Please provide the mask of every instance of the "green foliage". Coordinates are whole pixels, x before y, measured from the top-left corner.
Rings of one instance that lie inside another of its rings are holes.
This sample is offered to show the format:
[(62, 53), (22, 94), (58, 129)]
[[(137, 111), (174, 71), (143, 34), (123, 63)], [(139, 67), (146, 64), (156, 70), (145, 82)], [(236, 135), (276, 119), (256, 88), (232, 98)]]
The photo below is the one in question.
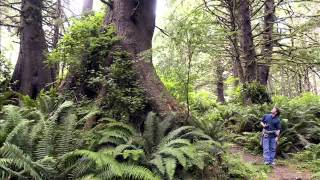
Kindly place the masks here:
[(136, 74), (133, 70), (129, 55), (116, 46), (119, 42), (120, 38), (116, 36), (115, 29), (112, 25), (103, 28), (103, 23), (104, 13), (97, 13), (93, 15), (87, 15), (77, 19), (73, 19), (72, 24), (68, 31), (60, 41), (57, 48), (49, 55), (49, 62), (54, 63), (60, 63), (67, 68), (68, 76), (66, 80), (68, 84), (67, 92), (63, 95), (72, 99), (76, 96), (82, 99), (89, 98), (99, 98), (100, 104), (105, 110), (108, 110), (108, 116), (117, 119), (129, 120), (130, 116), (134, 117), (143, 111), (145, 106), (145, 99), (142, 91), (138, 86), (136, 80)]
[(245, 104), (252, 104), (250, 103), (257, 104), (269, 103), (271, 102), (271, 98), (269, 94), (267, 92), (266, 87), (256, 82), (252, 82), (254, 83), (245, 84), (241, 87), (239, 100)]
[(243, 160), (239, 159), (237, 156), (233, 155), (228, 155), (224, 156), (226, 164), (225, 165), (228, 169), (229, 177), (233, 179), (261, 179), (261, 180), (265, 179), (266, 180), (268, 178), (266, 173), (270, 170), (265, 167), (266, 166), (257, 166), (247, 163), (243, 162)]
[[(7, 177), (39, 179), (63, 179), (68, 178), (77, 179), (173, 179), (188, 174), (192, 175), (196, 174), (200, 175), (206, 166), (215, 161), (215, 157), (221, 152), (221, 146), (202, 131), (192, 126), (175, 127), (174, 121), (179, 121), (174, 114), (168, 116), (163, 120), (154, 113), (149, 113), (145, 122), (144, 132), (140, 133), (126, 121), (121, 121), (110, 118), (108, 113), (89, 103), (79, 104), (50, 97), (49, 95), (42, 94), (35, 100), (23, 96), (20, 101), (21, 106), (8, 105), (4, 107), (0, 117), (2, 123), (0, 127), (1, 136), (0, 163), (2, 177)], [(86, 131), (81, 130), (91, 117), (96, 117), (96, 123), (93, 129)]]
[(10, 62), (0, 53), (0, 93), (2, 93), (8, 90), (9, 86), (9, 84), (11, 77), (12, 66)]
[(320, 144), (316, 145), (312, 145), (309, 147), (308, 147), (303, 151), (293, 154), (293, 163), (298, 165), (301, 168), (305, 168), (312, 171), (314, 173), (313, 178), (316, 179), (320, 177)]
[(136, 79), (136, 74), (132, 68), (132, 62), (127, 59), (127, 55), (122, 53), (118, 53), (119, 57), (115, 59), (113, 63), (108, 70), (109, 72), (106, 77), (106, 80), (103, 86), (106, 88), (107, 93), (102, 99), (102, 106), (106, 109), (108, 109), (111, 117), (118, 119), (129, 120), (130, 116), (135, 116), (143, 111), (145, 106), (146, 101), (143, 90), (138, 86)]
[(198, 92), (191, 92), (189, 95), (191, 107), (193, 111), (195, 111), (200, 114), (204, 113), (209, 110), (215, 107), (217, 107), (217, 104), (214, 96), (210, 93), (206, 91), (200, 91)]
[[(114, 45), (119, 42), (119, 38), (117, 37), (113, 26), (103, 27), (103, 21), (104, 13), (97, 13), (93, 15), (87, 15), (72, 21), (72, 25), (62, 39), (58, 42), (58, 47), (51, 52), (49, 56), (49, 63), (63, 64), (61, 65), (67, 68), (68, 74), (73, 77), (69, 81), (71, 90), (78, 92), (75, 94), (85, 95), (90, 97), (95, 96), (99, 93), (98, 91), (105, 81), (105, 77), (107, 70), (105, 69), (106, 59), (111, 53), (111, 50)], [(65, 73), (65, 69), (63, 69), (61, 73)]]
[[(107, 179), (115, 179), (119, 178), (124, 179), (130, 179), (153, 180), (161, 179), (153, 173), (148, 169), (144, 167), (140, 166), (123, 163), (119, 163), (113, 156), (112, 151), (105, 150), (98, 152), (94, 152), (86, 150), (77, 150), (73, 152), (68, 154), (63, 157), (63, 163), (67, 164), (71, 167), (68, 168), (70, 172), (72, 179), (83, 178), (102, 179), (100, 180)], [(71, 159), (76, 160), (76, 162), (72, 164), (70, 163)]]
[(155, 169), (163, 178), (172, 179), (175, 177), (178, 166), (182, 166), (183, 170), (186, 171), (196, 168), (202, 171), (206, 163), (206, 159), (209, 160), (214, 157), (210, 153), (211, 149), (216, 149), (217, 151), (213, 152), (217, 155), (221, 149), (221, 145), (217, 142), (213, 141), (211, 137), (206, 135), (200, 130), (192, 126), (183, 126), (179, 128), (171, 130), (172, 128), (172, 122), (173, 118), (169, 117), (163, 121), (159, 121), (159, 119), (154, 113), (149, 113), (149, 114), (145, 122), (145, 131), (143, 135), (146, 140), (144, 146), (148, 156), (149, 162)]
[(235, 134), (230, 137), (231, 140), (235, 143), (241, 144), (242, 145), (247, 149), (251, 151), (256, 153), (260, 153), (261, 155), (262, 151), (261, 140), (262, 136), (261, 132), (244, 132), (241, 134)]

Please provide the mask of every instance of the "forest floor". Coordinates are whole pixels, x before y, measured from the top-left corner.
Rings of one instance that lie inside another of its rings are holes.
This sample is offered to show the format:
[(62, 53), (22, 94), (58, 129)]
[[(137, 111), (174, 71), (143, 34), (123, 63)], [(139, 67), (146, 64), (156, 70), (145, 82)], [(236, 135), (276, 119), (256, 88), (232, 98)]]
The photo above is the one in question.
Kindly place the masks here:
[[(298, 170), (292, 166), (289, 166), (283, 163), (277, 163), (272, 169), (268, 176), (268, 180), (311, 180), (311, 178), (312, 174), (310, 172)], [(229, 152), (233, 154), (237, 154), (246, 162), (255, 165), (263, 164), (263, 159), (262, 155), (256, 155), (252, 154), (247, 151), (242, 147), (238, 145), (233, 144), (229, 149)]]

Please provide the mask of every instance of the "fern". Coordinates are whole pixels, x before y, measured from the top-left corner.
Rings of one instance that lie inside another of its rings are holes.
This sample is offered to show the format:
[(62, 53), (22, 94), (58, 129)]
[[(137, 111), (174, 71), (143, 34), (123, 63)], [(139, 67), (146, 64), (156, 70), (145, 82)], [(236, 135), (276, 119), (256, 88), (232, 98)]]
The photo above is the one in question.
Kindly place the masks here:
[[(51, 170), (38, 163), (32, 161), (30, 157), (28, 155), (24, 154), (22, 150), (20, 150), (17, 146), (10, 144), (5, 143), (1, 148), (0, 150), (1, 160), (0, 158), (1, 166), (6, 168), (7, 169), (11, 169), (10, 166), (13, 166), (23, 170), (22, 172), (23, 172), (30, 175), (33, 179), (43, 179), (46, 177), (48, 177), (47, 173)], [(12, 170), (8, 171), (6, 172), (10, 174), (14, 171)], [(11, 175), (18, 175), (15, 173)]]
[(143, 136), (146, 142), (145, 145), (145, 149), (147, 153), (153, 152), (152, 151), (153, 147), (157, 144), (159, 143), (159, 141), (158, 139), (162, 137), (158, 137), (158, 124), (160, 121), (160, 120), (156, 115), (155, 113), (151, 112), (149, 113), (148, 113), (147, 117), (144, 123), (144, 131)]
[[(198, 129), (193, 126), (183, 126), (179, 128), (169, 131), (171, 126), (171, 122), (174, 118), (172, 117), (168, 118), (163, 124), (160, 120), (156, 121), (157, 117), (154, 113), (149, 114), (145, 123), (145, 131), (142, 137), (149, 138), (145, 142), (144, 148), (148, 151), (151, 146), (151, 150), (150, 154), (147, 154), (147, 158), (150, 165), (164, 178), (173, 179), (177, 166), (181, 164), (183, 171), (187, 171), (193, 167), (196, 167), (201, 170), (205, 167), (205, 157), (212, 158), (209, 154), (212, 148), (216, 148), (215, 153), (220, 153), (219, 148), (222, 149), (219, 143), (212, 140), (210, 136), (204, 134), (204, 132)], [(149, 142), (155, 139), (154, 137), (160, 134), (164, 135), (156, 142)], [(148, 129), (148, 128), (152, 128), (152, 132)], [(202, 145), (206, 142), (207, 146)], [(161, 126), (165, 126), (162, 129)]]
[(176, 160), (172, 158), (164, 158), (164, 160), (163, 160), (165, 165), (166, 173), (167, 176), (169, 180), (172, 180), (174, 177), (175, 171), (177, 164)]
[(55, 132), (56, 126), (56, 124), (52, 121), (45, 121), (47, 122), (42, 122), (43, 124), (42, 128), (43, 128), (42, 134), (42, 138), (39, 141), (36, 146), (35, 155), (36, 159), (41, 159), (47, 156), (53, 155), (54, 151), (54, 142), (56, 134)]
[[(77, 178), (86, 178), (91, 177), (101, 179), (112, 179), (121, 177), (128, 179), (142, 179), (146, 180), (161, 179), (155, 175), (149, 170), (145, 168), (140, 166), (122, 163), (117, 162), (111, 154), (114, 154), (107, 151), (94, 152), (85, 150), (77, 150), (66, 155), (65, 158), (66, 160), (70, 158), (70, 156), (75, 156), (80, 158), (77, 161), (75, 170), (71, 171), (74, 173), (72, 177)], [(86, 170), (91, 169), (91, 172)], [(85, 163), (81, 162), (85, 161)]]
[(58, 107), (57, 110), (54, 111), (52, 115), (49, 119), (51, 121), (58, 121), (62, 114), (69, 111), (67, 110), (70, 109), (74, 104), (74, 103), (70, 101), (66, 101)]
[(71, 112), (70, 112), (64, 117), (64, 121), (61, 126), (60, 129), (62, 129), (57, 136), (56, 141), (57, 143), (56, 150), (55, 150), (58, 156), (66, 153), (76, 149), (75, 143), (74, 141), (76, 140), (75, 135), (75, 130), (76, 132), (75, 126), (77, 118), (76, 115)]

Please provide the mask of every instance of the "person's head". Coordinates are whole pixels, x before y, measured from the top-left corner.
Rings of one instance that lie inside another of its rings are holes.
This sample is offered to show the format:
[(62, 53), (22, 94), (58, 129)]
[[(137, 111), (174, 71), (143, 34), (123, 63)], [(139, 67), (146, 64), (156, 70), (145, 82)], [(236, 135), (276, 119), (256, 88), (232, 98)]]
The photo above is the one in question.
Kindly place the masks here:
[(273, 117), (278, 116), (280, 116), (280, 109), (276, 107), (274, 107), (271, 112), (271, 113)]

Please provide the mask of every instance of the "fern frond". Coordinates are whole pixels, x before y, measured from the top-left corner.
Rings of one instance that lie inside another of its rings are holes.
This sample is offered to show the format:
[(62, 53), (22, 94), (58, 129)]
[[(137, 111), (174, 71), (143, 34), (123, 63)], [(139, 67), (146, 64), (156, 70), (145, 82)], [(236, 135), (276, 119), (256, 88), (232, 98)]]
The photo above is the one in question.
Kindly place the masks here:
[(155, 166), (160, 173), (164, 176), (166, 171), (164, 164), (163, 159), (160, 155), (155, 155), (153, 159), (149, 161), (149, 163)]
[(41, 112), (45, 114), (49, 114), (50, 113), (54, 110), (55, 106), (55, 104), (54, 99), (47, 95), (43, 94), (42, 93), (39, 97), (38, 95), (37, 101), (37, 105), (40, 111)]
[(124, 171), (123, 176), (124, 178), (129, 179), (149, 180), (160, 180), (160, 177), (156, 175), (148, 169), (144, 167), (135, 165), (126, 164), (122, 163), (120, 166), (123, 171)]
[(192, 131), (184, 134), (181, 136), (179, 137), (182, 138), (197, 140), (212, 140), (212, 138), (204, 133), (203, 131), (199, 129), (196, 129)]
[(4, 119), (3, 129), (6, 133), (10, 133), (11, 131), (23, 118), (19, 107), (11, 105), (8, 105), (3, 107), (4, 117), (3, 121)]
[(172, 114), (170, 114), (166, 116), (164, 120), (159, 123), (158, 128), (158, 142), (166, 135), (172, 126), (175, 119), (175, 116)]
[(14, 166), (22, 169), (34, 179), (43, 179), (41, 175), (42, 174), (46, 174), (49, 170), (45, 167), (40, 164), (33, 162), (29, 156), (24, 154), (22, 150), (20, 150), (17, 146), (10, 144), (6, 143), (1, 147), (0, 152), (1, 156), (5, 158), (12, 159), (12, 165)]
[(176, 159), (179, 163), (180, 164), (185, 168), (187, 168), (187, 158), (185, 157), (183, 152), (178, 149), (180, 148), (173, 148), (167, 147), (163, 149), (159, 152), (160, 155), (164, 157), (168, 157)]
[(62, 155), (75, 149), (76, 148), (74, 144), (75, 144), (76, 139), (74, 136), (74, 132), (76, 131), (75, 126), (77, 118), (78, 117), (74, 114), (70, 112), (63, 118), (63, 124), (59, 126), (62, 129), (57, 136), (58, 136), (56, 142), (57, 142), (56, 151), (58, 155)]
[(77, 122), (77, 125), (81, 125), (88, 121), (88, 120), (93, 118), (101, 113), (101, 112), (98, 108), (94, 108), (82, 118)]
[(199, 169), (203, 169), (205, 165), (204, 162), (205, 153), (201, 152), (202, 151), (197, 151), (194, 145), (190, 146), (188, 146), (179, 148), (180, 151), (183, 152), (184, 155), (190, 159), (190, 165), (194, 165), (198, 167)]
[(166, 174), (167, 174), (169, 180), (171, 180), (175, 177), (174, 176), (176, 169), (177, 163), (175, 159), (173, 158), (164, 158), (164, 162), (166, 170)]
[(66, 101), (58, 107), (57, 110), (55, 110), (53, 114), (49, 119), (51, 121), (57, 121), (61, 115), (62, 114), (65, 112), (67, 112), (69, 108), (70, 108), (75, 104), (71, 101)]
[(187, 146), (191, 145), (190, 141), (186, 139), (174, 139), (170, 141), (165, 144), (161, 144), (158, 146), (163, 147), (161, 146), (165, 147), (169, 147), (178, 148), (182, 146)]
[(186, 133), (191, 132), (196, 128), (193, 126), (183, 126), (179, 128), (172, 131), (166, 136), (161, 140), (161, 144), (167, 143), (168, 142), (172, 140), (172, 139), (176, 139), (185, 134)]
[[(22, 132), (26, 129), (28, 125), (32, 123), (32, 121), (30, 121), (22, 120), (18, 125), (14, 127), (14, 128), (8, 135), (5, 141), (6, 143), (10, 143), (14, 144), (14, 142), (12, 142), (13, 138), (15, 137), (23, 134)], [(23, 138), (28, 138), (26, 137), (20, 137)], [(27, 141), (27, 139), (24, 140)]]
[(42, 126), (43, 129), (42, 130), (41, 138), (38, 142), (36, 146), (35, 152), (35, 157), (37, 160), (42, 159), (47, 156), (49, 156), (53, 155), (54, 149), (54, 145), (56, 133), (55, 132), (56, 126), (55, 122), (51, 121), (47, 121), (45, 122), (41, 122), (44, 124), (39, 124), (40, 128)]
[(115, 130), (119, 130), (126, 134), (127, 136), (131, 136), (135, 134), (136, 132), (135, 130), (131, 125), (120, 122), (111, 122), (107, 124), (107, 130), (111, 131)]
[(145, 148), (147, 153), (149, 153), (151, 152), (153, 147), (154, 147), (159, 143), (158, 138), (159, 137), (158, 132), (158, 125), (160, 121), (159, 117), (154, 113), (153, 112), (149, 112), (146, 119), (144, 123), (144, 129), (143, 136), (146, 141), (145, 142)]

